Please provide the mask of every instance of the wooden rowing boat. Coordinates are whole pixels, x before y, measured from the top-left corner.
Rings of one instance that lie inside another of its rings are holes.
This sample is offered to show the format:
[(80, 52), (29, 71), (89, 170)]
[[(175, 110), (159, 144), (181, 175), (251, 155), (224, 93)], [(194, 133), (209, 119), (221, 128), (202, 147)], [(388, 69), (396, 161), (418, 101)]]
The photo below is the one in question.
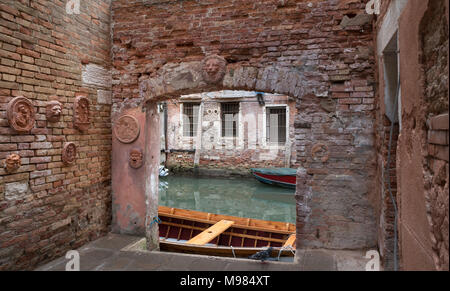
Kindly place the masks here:
[(159, 225), (160, 243), (160, 250), (167, 251), (215, 256), (236, 257), (247, 257), (260, 251), (267, 249), (270, 245), (273, 249), (271, 257), (286, 256), (293, 256), (293, 251), (295, 248), (295, 225), (290, 223), (268, 221), (209, 213), (197, 211), (159, 206), (159, 210), (158, 214), (161, 221)]
[(263, 183), (287, 188), (296, 189), (296, 170), (289, 168), (252, 168), (251, 171), (257, 180)]

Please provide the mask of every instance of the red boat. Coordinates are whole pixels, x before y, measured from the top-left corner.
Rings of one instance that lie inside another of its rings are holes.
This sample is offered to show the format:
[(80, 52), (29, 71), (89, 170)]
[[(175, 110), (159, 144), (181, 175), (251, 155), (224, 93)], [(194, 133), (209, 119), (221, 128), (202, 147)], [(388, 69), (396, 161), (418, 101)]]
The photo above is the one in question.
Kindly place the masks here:
[(289, 168), (251, 168), (252, 173), (257, 180), (263, 183), (282, 187), (295, 189), (296, 185), (296, 174), (297, 170)]

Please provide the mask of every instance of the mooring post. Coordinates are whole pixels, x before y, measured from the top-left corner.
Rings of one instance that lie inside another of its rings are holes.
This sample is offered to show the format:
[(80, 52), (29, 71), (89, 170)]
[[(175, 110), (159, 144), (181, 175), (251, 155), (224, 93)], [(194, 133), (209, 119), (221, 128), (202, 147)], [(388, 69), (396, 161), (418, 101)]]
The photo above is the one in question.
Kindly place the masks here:
[(145, 191), (146, 203), (146, 222), (145, 220), (146, 230), (147, 250), (152, 251), (159, 250), (159, 231), (158, 220), (159, 176), (160, 150), (160, 144), (161, 140), (160, 133), (160, 124), (157, 102), (148, 102), (146, 109), (146, 159), (145, 163), (146, 167)]
[(203, 124), (203, 113), (204, 115), (203, 109), (204, 107), (203, 102), (200, 105), (198, 113), (197, 135), (196, 137), (195, 146), (194, 163), (194, 167), (198, 167), (199, 165), (202, 147), (202, 143), (203, 127), (202, 122)]

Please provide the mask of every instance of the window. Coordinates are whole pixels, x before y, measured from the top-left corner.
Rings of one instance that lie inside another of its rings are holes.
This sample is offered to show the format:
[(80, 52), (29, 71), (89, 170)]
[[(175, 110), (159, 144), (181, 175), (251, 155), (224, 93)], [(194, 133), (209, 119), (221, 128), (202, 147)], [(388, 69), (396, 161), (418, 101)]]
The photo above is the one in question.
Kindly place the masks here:
[(221, 103), (221, 108), (222, 130), (222, 137), (238, 137), (239, 110), (239, 103)]
[(193, 137), (197, 135), (198, 119), (200, 104), (198, 103), (183, 103), (183, 136), (188, 137)]
[(266, 137), (267, 141), (271, 144), (284, 145), (286, 142), (286, 107), (267, 107), (266, 116)]

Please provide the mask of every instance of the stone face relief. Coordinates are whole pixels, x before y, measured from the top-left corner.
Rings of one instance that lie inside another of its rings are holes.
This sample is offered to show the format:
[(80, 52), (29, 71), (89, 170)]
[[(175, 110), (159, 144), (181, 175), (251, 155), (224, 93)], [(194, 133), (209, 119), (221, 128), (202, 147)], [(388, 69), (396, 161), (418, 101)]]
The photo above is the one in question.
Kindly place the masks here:
[(74, 112), (74, 126), (77, 128), (81, 131), (85, 131), (89, 128), (90, 124), (89, 113), (90, 115), (89, 102), (88, 98), (87, 98), (83, 96), (78, 96), (75, 101), (73, 110)]
[(9, 173), (13, 172), (17, 170), (21, 167), (21, 159), (20, 155), (16, 154), (11, 154), (6, 157), (5, 166), (6, 171)]
[(30, 100), (24, 97), (20, 96), (15, 98), (8, 103), (7, 110), (7, 116), (9, 124), (12, 128), (18, 132), (28, 132), (34, 127), (35, 121), (35, 110), (33, 105)]
[(318, 160), (319, 159), (324, 163), (328, 161), (329, 157), (329, 150), (327, 145), (320, 143), (318, 143), (313, 146), (311, 150), (311, 155), (314, 160)]
[(75, 163), (76, 159), (77, 150), (76, 146), (73, 142), (69, 142), (64, 145), (62, 153), (62, 160), (65, 165), (71, 165)]
[(202, 69), (202, 75), (205, 82), (210, 84), (214, 84), (219, 82), (224, 78), (226, 70), (226, 66), (227, 62), (224, 58), (217, 55), (212, 55), (205, 58), (202, 63), (203, 64)]
[(130, 152), (129, 157), (129, 161), (130, 167), (136, 169), (140, 168), (143, 164), (143, 155), (142, 150), (138, 149), (132, 149)]
[(125, 143), (131, 143), (135, 141), (138, 137), (140, 133), (140, 126), (138, 121), (134, 116), (128, 115), (124, 115), (118, 119), (115, 125), (114, 130), (115, 135), (120, 142)]
[(59, 101), (53, 100), (48, 103), (46, 107), (46, 115), (47, 121), (52, 122), (56, 122), (60, 121), (63, 106), (62, 105)]

